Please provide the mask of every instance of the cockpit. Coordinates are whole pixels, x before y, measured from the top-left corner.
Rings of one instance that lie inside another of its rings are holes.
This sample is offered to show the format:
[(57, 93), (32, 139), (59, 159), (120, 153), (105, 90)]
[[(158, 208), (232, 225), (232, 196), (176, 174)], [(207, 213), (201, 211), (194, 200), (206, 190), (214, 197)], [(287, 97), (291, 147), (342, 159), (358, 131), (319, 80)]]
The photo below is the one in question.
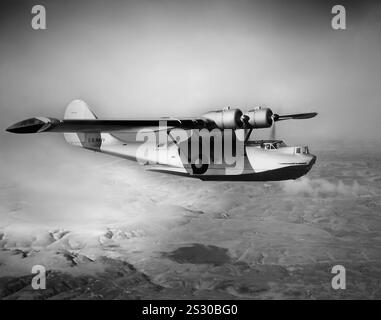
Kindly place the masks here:
[(288, 146), (284, 141), (280, 140), (255, 140), (247, 142), (247, 145), (262, 149), (262, 150), (271, 151), (276, 151), (283, 154), (307, 155), (310, 154), (309, 150), (307, 146)]
[(283, 147), (287, 147), (287, 146), (283, 141), (279, 140), (280, 141), (270, 141), (262, 142), (260, 147), (266, 150), (273, 150), (278, 149)]
[(289, 146), (286, 144), (281, 140), (261, 140), (263, 141), (258, 141), (257, 146), (257, 147), (267, 151), (278, 151), (285, 154), (294, 154), (299, 155), (297, 154), (303, 155), (310, 154), (307, 146)]

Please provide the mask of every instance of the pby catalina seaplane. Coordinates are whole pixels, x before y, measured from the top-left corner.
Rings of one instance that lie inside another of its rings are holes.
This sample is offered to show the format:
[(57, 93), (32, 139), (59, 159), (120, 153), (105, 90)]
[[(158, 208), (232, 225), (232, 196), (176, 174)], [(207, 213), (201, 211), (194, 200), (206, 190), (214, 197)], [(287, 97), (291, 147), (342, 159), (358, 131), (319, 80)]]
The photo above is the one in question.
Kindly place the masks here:
[[(306, 174), (316, 161), (316, 156), (309, 153), (308, 146), (287, 146), (283, 141), (274, 139), (255, 141), (249, 139), (253, 129), (276, 127), (275, 122), (292, 119), (307, 119), (315, 117), (317, 113), (306, 113), (283, 115), (274, 114), (269, 108), (257, 108), (244, 113), (238, 109), (227, 109), (209, 112), (197, 118), (171, 118), (115, 120), (98, 119), (85, 102), (79, 100), (75, 100), (68, 105), (63, 120), (53, 118), (41, 117), (31, 118), (17, 123), (7, 128), (8, 132), (23, 134), (28, 133), (57, 132), (62, 133), (69, 144), (127, 159), (134, 160), (146, 165), (148, 170), (196, 178), (203, 180), (238, 181), (274, 181), (296, 179)], [(129, 142), (119, 136), (121, 132), (135, 132), (140, 139)], [(214, 133), (205, 141), (200, 138), (200, 131)], [(233, 155), (234, 162), (227, 162), (226, 149)], [(144, 139), (151, 137), (164, 134), (165, 139)], [(230, 148), (227, 144), (229, 133), (232, 141)], [(191, 139), (197, 144), (194, 149)], [(197, 131), (197, 139), (189, 138), (196, 135)], [(238, 145), (243, 145), (240, 152)], [(190, 148), (191, 152), (183, 151)], [(218, 137), (217, 133), (224, 133)]]

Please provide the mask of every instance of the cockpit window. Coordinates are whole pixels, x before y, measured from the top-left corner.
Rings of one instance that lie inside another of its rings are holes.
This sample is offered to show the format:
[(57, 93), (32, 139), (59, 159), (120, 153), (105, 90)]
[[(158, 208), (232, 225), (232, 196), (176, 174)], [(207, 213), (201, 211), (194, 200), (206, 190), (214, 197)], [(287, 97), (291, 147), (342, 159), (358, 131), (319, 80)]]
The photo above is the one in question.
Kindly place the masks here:
[(277, 149), (276, 148), (272, 143), (265, 143), (263, 146), (265, 150)]
[(283, 147), (287, 147), (287, 146), (284, 142), (279, 140), (280, 141), (275, 141), (267, 142), (269, 141), (260, 142), (260, 147), (266, 150), (276, 150)]
[(298, 147), (295, 149), (295, 153), (300, 154), (301, 153), (301, 149), (302, 148)]

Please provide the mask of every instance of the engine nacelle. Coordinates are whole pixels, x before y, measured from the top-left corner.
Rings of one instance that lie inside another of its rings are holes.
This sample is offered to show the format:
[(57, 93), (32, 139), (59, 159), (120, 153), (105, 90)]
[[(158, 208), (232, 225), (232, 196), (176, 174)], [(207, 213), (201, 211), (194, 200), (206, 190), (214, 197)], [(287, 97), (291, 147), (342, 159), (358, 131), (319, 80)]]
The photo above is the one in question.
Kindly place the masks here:
[(243, 112), (239, 109), (228, 109), (224, 110), (212, 111), (207, 113), (202, 116), (204, 118), (213, 121), (219, 129), (238, 129), (242, 128), (243, 124), (241, 119)]
[(252, 128), (267, 128), (272, 126), (273, 121), (272, 116), (273, 116), (273, 112), (268, 108), (260, 108), (252, 110), (251, 110), (244, 114), (249, 118), (247, 122), (251, 127)]

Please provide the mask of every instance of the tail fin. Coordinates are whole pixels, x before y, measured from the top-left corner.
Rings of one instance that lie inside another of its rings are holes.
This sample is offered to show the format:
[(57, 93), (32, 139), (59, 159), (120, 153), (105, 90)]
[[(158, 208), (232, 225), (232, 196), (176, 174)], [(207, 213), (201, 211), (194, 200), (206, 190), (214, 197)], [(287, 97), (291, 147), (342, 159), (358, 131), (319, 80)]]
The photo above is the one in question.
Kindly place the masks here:
[[(65, 141), (72, 145), (94, 150), (100, 150), (102, 144), (111, 144), (120, 142), (109, 133), (91, 132), (77, 132), (75, 133), (64, 133)], [(64, 119), (81, 119), (86, 120), (97, 119), (97, 116), (95, 114), (85, 102), (81, 100), (73, 100), (67, 107), (64, 115)]]
[(95, 114), (85, 102), (81, 100), (73, 100), (67, 107), (65, 112), (64, 119), (85, 119), (89, 120), (93, 119), (97, 119), (96, 115)]
[[(95, 150), (100, 149), (101, 143), (101, 136), (99, 132), (89, 133), (82, 133), (79, 132), (75, 133), (64, 133), (64, 137), (67, 143), (72, 145)], [(88, 105), (84, 101), (80, 100), (73, 100), (67, 107), (64, 115), (64, 119), (88, 119), (88, 120), (97, 118), (93, 111), (91, 111)]]

